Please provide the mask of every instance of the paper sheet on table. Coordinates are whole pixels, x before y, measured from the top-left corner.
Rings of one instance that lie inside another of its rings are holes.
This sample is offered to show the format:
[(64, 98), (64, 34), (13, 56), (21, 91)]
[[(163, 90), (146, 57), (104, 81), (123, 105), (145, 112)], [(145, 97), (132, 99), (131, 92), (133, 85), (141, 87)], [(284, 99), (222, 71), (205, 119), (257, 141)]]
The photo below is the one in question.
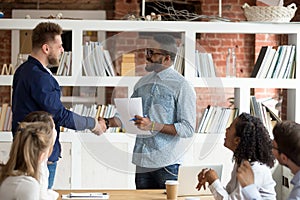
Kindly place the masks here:
[(127, 133), (136, 134), (149, 135), (152, 133), (149, 131), (144, 131), (139, 129), (134, 125), (134, 121), (130, 121), (130, 119), (134, 118), (135, 115), (138, 115), (143, 116), (142, 102), (142, 98), (140, 97), (136, 98), (115, 98), (115, 104), (118, 112), (121, 118), (121, 120), (124, 126)]
[(107, 193), (97, 193), (91, 192), (93, 193), (72, 193), (64, 195), (62, 195), (62, 200), (76, 199), (89, 200), (91, 199), (96, 200), (105, 199), (109, 199), (109, 194)]

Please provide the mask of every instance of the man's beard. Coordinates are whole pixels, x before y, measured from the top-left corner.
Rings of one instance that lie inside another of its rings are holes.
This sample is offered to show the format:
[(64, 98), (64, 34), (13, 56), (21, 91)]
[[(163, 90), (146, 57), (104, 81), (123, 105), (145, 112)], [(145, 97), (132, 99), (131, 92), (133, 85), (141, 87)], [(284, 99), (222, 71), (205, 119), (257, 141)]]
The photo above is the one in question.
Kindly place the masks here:
[(54, 66), (58, 66), (59, 64), (59, 58), (55, 58), (54, 56), (49, 55), (48, 57), (48, 61), (49, 65)]
[(162, 59), (161, 59), (158, 61), (152, 61), (151, 59), (147, 60), (149, 61), (146, 65), (145, 70), (148, 72), (156, 71), (160, 71), (162, 68)]

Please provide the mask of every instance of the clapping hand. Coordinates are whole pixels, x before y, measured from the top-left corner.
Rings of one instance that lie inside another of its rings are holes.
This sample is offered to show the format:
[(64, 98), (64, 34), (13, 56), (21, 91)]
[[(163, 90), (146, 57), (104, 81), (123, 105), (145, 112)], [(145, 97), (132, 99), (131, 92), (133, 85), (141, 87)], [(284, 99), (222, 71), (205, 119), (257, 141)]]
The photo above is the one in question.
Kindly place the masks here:
[(196, 189), (200, 190), (202, 186), (205, 190), (206, 188), (206, 183), (207, 181), (209, 185), (213, 183), (217, 178), (218, 180), (218, 176), (215, 170), (206, 168), (204, 169), (202, 169), (200, 173), (198, 175), (198, 185), (197, 183)]
[(237, 177), (242, 187), (244, 187), (248, 185), (254, 184), (254, 174), (250, 164), (249, 161), (245, 160), (244, 162), (243, 160), (237, 171)]

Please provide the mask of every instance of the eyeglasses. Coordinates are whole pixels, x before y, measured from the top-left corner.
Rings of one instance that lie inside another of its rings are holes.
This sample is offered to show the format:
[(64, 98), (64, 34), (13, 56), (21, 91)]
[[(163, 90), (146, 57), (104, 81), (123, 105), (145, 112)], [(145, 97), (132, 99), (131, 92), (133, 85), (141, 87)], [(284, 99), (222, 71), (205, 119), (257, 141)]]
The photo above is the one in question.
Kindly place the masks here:
[(145, 52), (146, 57), (149, 58), (150, 58), (154, 55), (168, 55), (166, 53), (158, 52), (154, 52), (154, 50), (152, 49), (146, 49)]

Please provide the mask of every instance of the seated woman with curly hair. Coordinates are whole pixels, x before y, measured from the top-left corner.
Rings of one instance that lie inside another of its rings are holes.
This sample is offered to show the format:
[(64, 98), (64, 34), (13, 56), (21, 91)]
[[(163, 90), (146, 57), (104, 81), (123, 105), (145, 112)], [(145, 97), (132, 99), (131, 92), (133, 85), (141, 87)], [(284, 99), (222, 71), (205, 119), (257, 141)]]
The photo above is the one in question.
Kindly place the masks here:
[(235, 162), (234, 167), (232, 171), (230, 180), (225, 188), (222, 185), (216, 172), (211, 169), (203, 169), (198, 175), (198, 185), (195, 187), (199, 190), (202, 186), (206, 190), (206, 181), (209, 185), (209, 188), (215, 199), (236, 199), (241, 200), (245, 199), (242, 193), (242, 188), (237, 178), (237, 169), (243, 160), (248, 160), (251, 164), (252, 170), (254, 171), (255, 183), (263, 199), (276, 199), (275, 186), (276, 184), (272, 177), (270, 167), (273, 167), (275, 158), (272, 153), (272, 141), (267, 130), (260, 119), (243, 112), (242, 114), (237, 117), (226, 130), (226, 134), (224, 146), (233, 151), (233, 158)]

